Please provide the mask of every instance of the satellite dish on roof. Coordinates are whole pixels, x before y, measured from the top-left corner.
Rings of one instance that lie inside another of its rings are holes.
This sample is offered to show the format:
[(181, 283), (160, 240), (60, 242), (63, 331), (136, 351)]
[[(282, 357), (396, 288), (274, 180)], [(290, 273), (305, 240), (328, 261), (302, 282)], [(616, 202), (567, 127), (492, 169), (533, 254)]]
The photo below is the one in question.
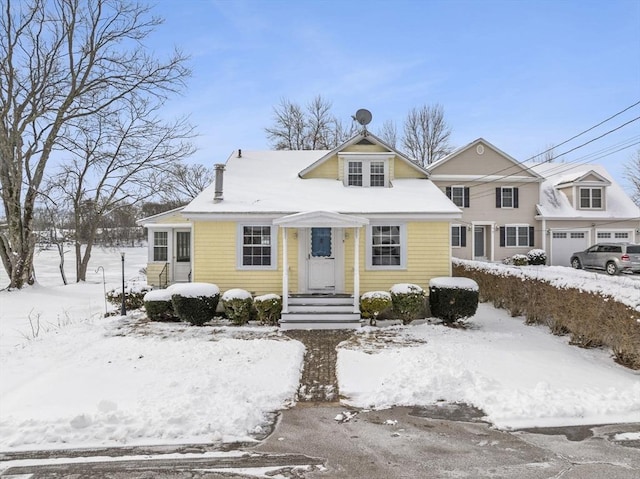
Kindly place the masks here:
[(365, 127), (370, 123), (372, 119), (372, 115), (370, 111), (366, 109), (359, 109), (353, 118), (360, 124)]

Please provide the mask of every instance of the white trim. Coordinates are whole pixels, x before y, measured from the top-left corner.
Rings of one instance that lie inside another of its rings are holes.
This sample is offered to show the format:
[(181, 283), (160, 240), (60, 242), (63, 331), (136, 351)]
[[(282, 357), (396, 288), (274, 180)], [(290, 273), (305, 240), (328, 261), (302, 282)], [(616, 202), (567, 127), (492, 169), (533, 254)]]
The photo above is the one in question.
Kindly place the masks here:
[(150, 230), (155, 229), (170, 229), (175, 228), (192, 230), (192, 223), (188, 222), (183, 223), (156, 223), (152, 224), (144, 225), (144, 227)]
[[(512, 186), (500, 186), (500, 205), (501, 203), (500, 209), (515, 209), (515, 191), (516, 187)], [(512, 205), (510, 206), (505, 206), (504, 203), (504, 189), (512, 191), (511, 192), (511, 201)]]
[(538, 183), (545, 180), (542, 178), (528, 177), (504, 175), (479, 175), (445, 174), (437, 175), (439, 174), (433, 174), (429, 177), (434, 183), (443, 182), (466, 182), (464, 183), (474, 182), (491, 183), (503, 181), (508, 181), (511, 183)]
[[(277, 250), (278, 246), (278, 227), (273, 225), (269, 222), (250, 222), (239, 222), (236, 226), (236, 269), (243, 271), (277, 270), (278, 262)], [(243, 249), (244, 227), (250, 227), (253, 226), (266, 226), (270, 228), (270, 237), (271, 257), (271, 265), (266, 266), (262, 265), (258, 265), (254, 266), (250, 265), (243, 265)], [(211, 238), (213, 242), (215, 239)]]
[[(600, 186), (588, 186), (580, 185), (574, 187), (575, 208), (579, 210), (586, 211), (596, 211), (605, 210), (605, 191), (604, 187)], [(582, 206), (582, 198), (581, 191), (584, 190), (590, 190), (589, 199), (589, 204), (592, 205), (593, 201), (593, 197), (592, 193), (594, 189), (600, 191), (600, 207), (595, 207), (591, 206), (585, 207)]]
[[(511, 223), (504, 225), (505, 229), (505, 243), (504, 248), (525, 248), (530, 247), (530, 241), (529, 228), (533, 225), (527, 224), (523, 224)], [(508, 231), (507, 233), (508, 228), (516, 228), (516, 245), (508, 245)], [(526, 228), (527, 236), (527, 244), (523, 245), (518, 244), (519, 234), (518, 228)]]
[[(377, 271), (393, 270), (398, 271), (407, 269), (407, 228), (406, 223), (395, 221), (392, 218), (387, 221), (381, 222), (375, 222), (369, 225), (366, 230), (366, 270)], [(391, 227), (395, 226), (399, 226), (400, 246), (400, 265), (372, 265), (372, 226), (387, 226)]]
[(300, 228), (317, 227), (325, 227), (340, 228), (357, 227), (364, 226), (370, 222), (367, 218), (356, 216), (343, 214), (330, 211), (313, 211), (297, 213), (281, 217), (273, 220), (274, 225)]
[[(339, 153), (338, 156), (343, 162), (343, 186), (351, 188), (387, 188), (391, 186), (390, 175), (390, 161), (395, 155), (384, 154), (380, 153)], [(384, 169), (384, 186), (371, 186), (371, 164), (374, 162), (382, 162)], [(361, 170), (362, 180), (362, 185), (349, 185), (349, 164), (357, 162), (361, 163), (362, 171)], [(374, 158), (373, 155), (379, 155)]]
[(288, 306), (288, 285), (289, 279), (287, 247), (287, 241), (288, 227), (282, 227), (283, 236), (282, 245), (283, 270), (282, 281), (282, 313), (289, 313)]
[[(365, 219), (389, 219), (391, 218), (406, 221), (423, 221), (427, 220), (442, 221), (447, 221), (453, 219), (458, 219), (462, 217), (462, 210), (458, 212), (429, 212), (425, 213), (401, 211), (395, 212), (386, 212), (344, 211), (339, 212), (333, 211), (333, 213), (345, 216), (353, 216)], [(263, 214), (251, 214), (239, 212), (227, 213), (191, 213), (188, 218), (198, 221), (215, 220), (234, 222), (269, 221), (277, 225), (276, 219), (283, 217), (290, 216), (301, 213), (297, 211), (284, 211), (282, 212), (271, 212)], [(353, 227), (353, 225), (345, 225), (345, 227)]]

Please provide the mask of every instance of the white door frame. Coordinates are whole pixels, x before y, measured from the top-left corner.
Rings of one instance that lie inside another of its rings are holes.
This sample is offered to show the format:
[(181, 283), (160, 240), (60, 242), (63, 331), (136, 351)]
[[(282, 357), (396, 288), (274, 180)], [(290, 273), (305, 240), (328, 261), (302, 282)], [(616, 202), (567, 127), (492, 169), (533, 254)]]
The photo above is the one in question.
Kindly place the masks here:
[(319, 288), (315, 289), (310, 288), (309, 282), (311, 249), (311, 227), (307, 228), (299, 228), (298, 252), (299, 262), (298, 288), (300, 292), (309, 293), (325, 291), (325, 292), (340, 293), (344, 292), (344, 237), (345, 233), (343, 228), (331, 228), (332, 232), (332, 261), (334, 265), (334, 287), (323, 289)]
[[(171, 256), (172, 282), (189, 282), (192, 274), (193, 252), (193, 235), (190, 228), (175, 228), (172, 233), (172, 243), (170, 252)], [(189, 233), (189, 262), (177, 262), (177, 250), (178, 244), (177, 237), (178, 233)]]
[[(471, 229), (471, 258), (474, 260), (478, 259), (483, 260), (493, 261), (495, 252), (495, 222), (472, 222)], [(484, 257), (477, 257), (475, 253), (475, 227), (482, 227), (484, 231), (483, 233), (484, 249)], [(491, 234), (487, 235), (487, 230)]]

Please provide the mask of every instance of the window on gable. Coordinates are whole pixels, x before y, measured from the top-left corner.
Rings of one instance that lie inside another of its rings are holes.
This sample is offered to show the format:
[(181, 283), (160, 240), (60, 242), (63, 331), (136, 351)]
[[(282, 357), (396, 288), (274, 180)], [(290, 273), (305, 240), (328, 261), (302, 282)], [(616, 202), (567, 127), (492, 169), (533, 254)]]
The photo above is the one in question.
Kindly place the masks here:
[(242, 267), (256, 268), (261, 269), (265, 267), (270, 270), (274, 265), (275, 247), (272, 240), (272, 227), (269, 225), (244, 225), (240, 227), (242, 236), (241, 238), (240, 259), (239, 265)]
[(374, 187), (385, 187), (387, 183), (386, 161), (370, 160), (360, 160), (356, 161), (347, 161), (347, 186)]
[(602, 209), (602, 188), (591, 188), (583, 187), (579, 188), (580, 206), (581, 209)]
[(368, 266), (374, 269), (397, 269), (405, 267), (406, 234), (405, 229), (402, 225), (371, 225), (368, 231)]
[(168, 258), (168, 232), (164, 231), (154, 231), (154, 238), (153, 261), (162, 261), (166, 262)]
[(455, 205), (461, 208), (465, 207), (468, 208), (470, 204), (469, 191), (469, 187), (459, 186), (450, 186), (445, 189), (446, 194), (452, 201)]

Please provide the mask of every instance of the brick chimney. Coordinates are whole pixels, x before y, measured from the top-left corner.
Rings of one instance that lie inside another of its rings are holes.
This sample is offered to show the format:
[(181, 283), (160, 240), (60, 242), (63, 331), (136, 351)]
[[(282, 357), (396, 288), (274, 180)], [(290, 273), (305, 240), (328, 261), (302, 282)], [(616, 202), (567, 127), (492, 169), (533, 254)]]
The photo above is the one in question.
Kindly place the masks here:
[(225, 164), (214, 164), (215, 178), (214, 203), (220, 203), (223, 199), (223, 176), (225, 168)]

